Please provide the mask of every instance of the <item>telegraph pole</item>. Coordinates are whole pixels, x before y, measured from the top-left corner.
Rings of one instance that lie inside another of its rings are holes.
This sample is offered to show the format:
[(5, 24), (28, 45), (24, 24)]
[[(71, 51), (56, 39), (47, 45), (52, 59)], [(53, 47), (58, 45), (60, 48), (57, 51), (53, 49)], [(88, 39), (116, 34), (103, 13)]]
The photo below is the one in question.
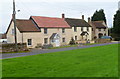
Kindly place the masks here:
[(13, 0), (13, 16), (14, 28), (14, 35), (15, 43), (16, 51), (18, 51), (17, 41), (17, 37), (16, 26), (16, 17), (15, 4), (15, 0)]

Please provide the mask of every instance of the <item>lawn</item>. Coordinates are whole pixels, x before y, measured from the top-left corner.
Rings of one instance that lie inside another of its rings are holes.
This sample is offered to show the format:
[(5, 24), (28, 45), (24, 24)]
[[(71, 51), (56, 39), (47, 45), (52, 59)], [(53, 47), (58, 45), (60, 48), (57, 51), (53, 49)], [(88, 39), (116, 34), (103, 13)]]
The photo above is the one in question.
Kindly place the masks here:
[(118, 75), (118, 44), (114, 44), (110, 45), (102, 46), (88, 48), (66, 51), (51, 53), (42, 54), (30, 56), (7, 59), (3, 59), (2, 61), (3, 70), (3, 77), (117, 77)]

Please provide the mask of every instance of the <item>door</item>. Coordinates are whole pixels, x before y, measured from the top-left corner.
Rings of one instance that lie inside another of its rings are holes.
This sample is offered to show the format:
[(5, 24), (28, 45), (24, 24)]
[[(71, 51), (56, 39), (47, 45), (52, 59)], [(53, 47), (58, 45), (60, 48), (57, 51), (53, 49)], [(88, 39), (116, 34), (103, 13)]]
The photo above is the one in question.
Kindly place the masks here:
[(60, 46), (60, 40), (58, 39), (55, 40), (56, 47)]

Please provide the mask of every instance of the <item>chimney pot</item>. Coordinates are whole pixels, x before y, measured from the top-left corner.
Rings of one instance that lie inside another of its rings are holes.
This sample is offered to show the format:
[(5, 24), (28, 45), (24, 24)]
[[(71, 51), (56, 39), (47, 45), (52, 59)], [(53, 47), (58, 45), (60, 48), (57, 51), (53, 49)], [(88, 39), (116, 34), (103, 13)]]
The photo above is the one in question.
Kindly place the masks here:
[(65, 14), (63, 12), (62, 17), (63, 18), (65, 18)]
[(82, 15), (82, 19), (84, 20), (84, 15)]
[(92, 22), (91, 21), (90, 17), (88, 17), (88, 23)]

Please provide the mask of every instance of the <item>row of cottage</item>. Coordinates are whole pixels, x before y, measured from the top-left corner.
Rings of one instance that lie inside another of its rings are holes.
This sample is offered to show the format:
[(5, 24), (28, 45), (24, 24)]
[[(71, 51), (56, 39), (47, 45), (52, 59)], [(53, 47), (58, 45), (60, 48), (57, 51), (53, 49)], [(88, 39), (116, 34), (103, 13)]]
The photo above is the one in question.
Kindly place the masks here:
[[(107, 36), (108, 34), (108, 30), (107, 25), (103, 22), (105, 21), (91, 21), (89, 17), (87, 23), (84, 19), (84, 15), (82, 15), (82, 19), (69, 18), (65, 18), (65, 14), (62, 14), (62, 18), (45, 17), (41, 16), (31, 16), (28, 20), (20, 19), (16, 19), (17, 33), (17, 42), (20, 43), (27, 43), (27, 45), (29, 48), (33, 48), (38, 45), (42, 45), (51, 44), (54, 46), (58, 46), (65, 45), (69, 44), (69, 43), (72, 37), (75, 41), (83, 41), (88, 40), (90, 41), (94, 39), (99, 38), (102, 36)], [(12, 19), (11, 21), (8, 28), (6, 33), (7, 37), (7, 42), (10, 43), (14, 43), (14, 24)]]

